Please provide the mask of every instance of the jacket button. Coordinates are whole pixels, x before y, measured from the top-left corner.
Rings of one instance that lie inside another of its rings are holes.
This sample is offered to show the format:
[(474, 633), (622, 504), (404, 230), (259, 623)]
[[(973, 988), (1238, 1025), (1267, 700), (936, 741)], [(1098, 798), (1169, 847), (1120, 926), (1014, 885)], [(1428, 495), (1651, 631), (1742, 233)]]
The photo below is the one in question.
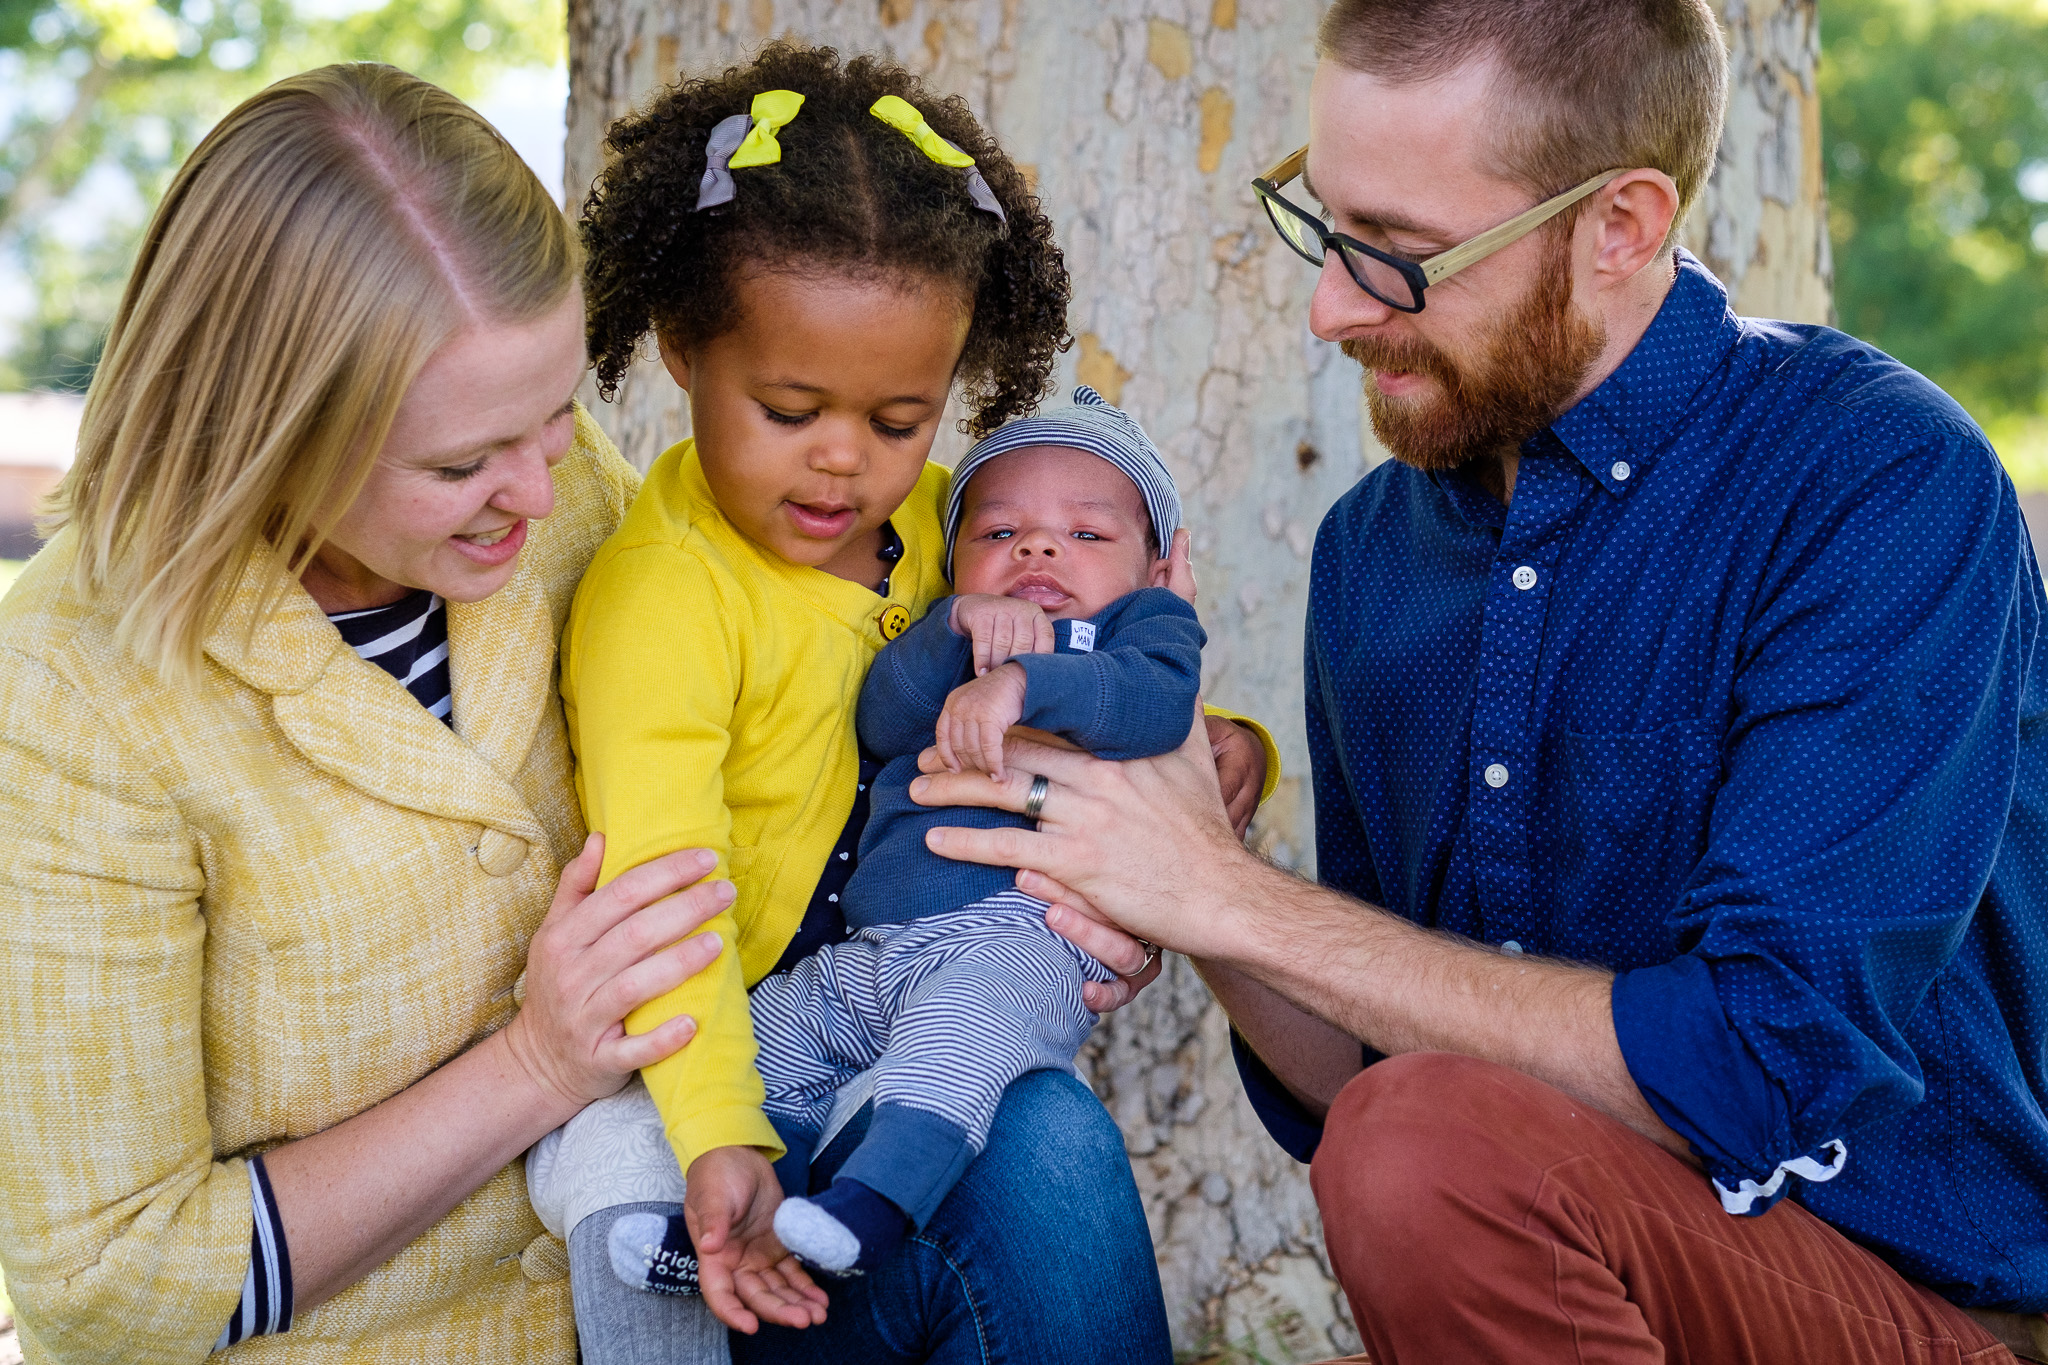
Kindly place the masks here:
[(531, 1240), (519, 1258), (521, 1270), (527, 1280), (537, 1283), (544, 1283), (563, 1279), (569, 1272), (569, 1262), (566, 1246), (552, 1235), (545, 1233)]
[(528, 856), (529, 846), (525, 841), (492, 828), (485, 828), (474, 851), (481, 868), (492, 877), (507, 876), (519, 868)]

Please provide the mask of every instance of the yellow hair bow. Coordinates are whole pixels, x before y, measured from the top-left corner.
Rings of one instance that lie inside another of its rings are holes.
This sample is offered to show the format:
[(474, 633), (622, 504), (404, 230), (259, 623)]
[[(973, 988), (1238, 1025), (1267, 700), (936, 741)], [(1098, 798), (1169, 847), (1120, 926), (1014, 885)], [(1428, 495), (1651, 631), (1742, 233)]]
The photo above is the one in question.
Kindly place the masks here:
[(952, 143), (941, 137), (930, 127), (923, 114), (908, 102), (894, 95), (886, 95), (877, 100), (870, 108), (870, 114), (907, 136), (931, 161), (951, 167), (964, 168), (974, 166), (973, 159)]
[(728, 168), (737, 169), (777, 163), (782, 159), (782, 151), (776, 136), (777, 131), (794, 119), (806, 99), (802, 94), (784, 89), (761, 92), (753, 98), (750, 108), (752, 123), (751, 129), (727, 163)]
[(933, 162), (946, 166), (965, 170), (968, 190), (976, 207), (1004, 221), (1007, 215), (982, 176), (973, 158), (931, 129), (924, 115), (908, 102), (894, 95), (885, 95), (870, 106), (869, 112), (875, 117), (903, 134)]

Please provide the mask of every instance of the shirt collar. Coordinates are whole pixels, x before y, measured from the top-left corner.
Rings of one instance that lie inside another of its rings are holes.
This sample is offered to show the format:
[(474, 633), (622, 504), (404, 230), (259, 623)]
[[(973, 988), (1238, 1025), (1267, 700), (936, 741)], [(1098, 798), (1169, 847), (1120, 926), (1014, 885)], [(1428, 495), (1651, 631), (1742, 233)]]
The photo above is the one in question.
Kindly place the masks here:
[(1648, 330), (1614, 373), (1523, 448), (1550, 447), (1543, 437), (1551, 434), (1611, 494), (1622, 495), (1640, 472), (1651, 466), (1690, 411), (1692, 398), (1738, 342), (1739, 323), (1729, 310), (1726, 290), (1695, 256), (1679, 248), (1675, 281)]

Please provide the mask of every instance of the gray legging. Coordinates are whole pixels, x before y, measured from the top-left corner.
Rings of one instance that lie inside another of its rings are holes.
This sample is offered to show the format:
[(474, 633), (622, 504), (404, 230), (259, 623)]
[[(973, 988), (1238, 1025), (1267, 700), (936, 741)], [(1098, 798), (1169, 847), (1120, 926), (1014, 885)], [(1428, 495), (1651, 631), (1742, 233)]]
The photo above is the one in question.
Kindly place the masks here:
[(571, 1288), (583, 1365), (730, 1365), (726, 1331), (699, 1296), (659, 1295), (631, 1288), (619, 1280), (611, 1265), (606, 1242), (613, 1221), (626, 1213), (649, 1212), (665, 1216), (682, 1214), (682, 1206), (673, 1203), (645, 1202), (608, 1207), (583, 1218), (572, 1231), (569, 1241)]

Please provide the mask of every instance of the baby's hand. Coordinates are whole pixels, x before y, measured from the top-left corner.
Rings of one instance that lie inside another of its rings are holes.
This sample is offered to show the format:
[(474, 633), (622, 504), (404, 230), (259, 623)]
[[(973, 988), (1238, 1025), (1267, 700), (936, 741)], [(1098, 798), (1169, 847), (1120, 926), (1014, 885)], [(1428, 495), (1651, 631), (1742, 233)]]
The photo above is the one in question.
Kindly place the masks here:
[(1021, 666), (1006, 662), (950, 692), (936, 726), (935, 741), (941, 757), (952, 772), (970, 766), (1003, 778), (1002, 751), (1005, 732), (1022, 718), (1027, 690), (1027, 677)]
[(709, 1150), (691, 1163), (686, 1182), (685, 1217), (698, 1258), (701, 1294), (716, 1317), (730, 1328), (752, 1335), (762, 1319), (791, 1329), (813, 1326), (824, 1321), (827, 1298), (773, 1235), (773, 1216), (783, 1194), (767, 1157), (754, 1148), (733, 1146)]
[(1018, 654), (1054, 652), (1055, 638), (1052, 624), (1039, 605), (1021, 599), (984, 594), (968, 594), (955, 597), (949, 624), (956, 635), (972, 637), (975, 673), (979, 678)]

